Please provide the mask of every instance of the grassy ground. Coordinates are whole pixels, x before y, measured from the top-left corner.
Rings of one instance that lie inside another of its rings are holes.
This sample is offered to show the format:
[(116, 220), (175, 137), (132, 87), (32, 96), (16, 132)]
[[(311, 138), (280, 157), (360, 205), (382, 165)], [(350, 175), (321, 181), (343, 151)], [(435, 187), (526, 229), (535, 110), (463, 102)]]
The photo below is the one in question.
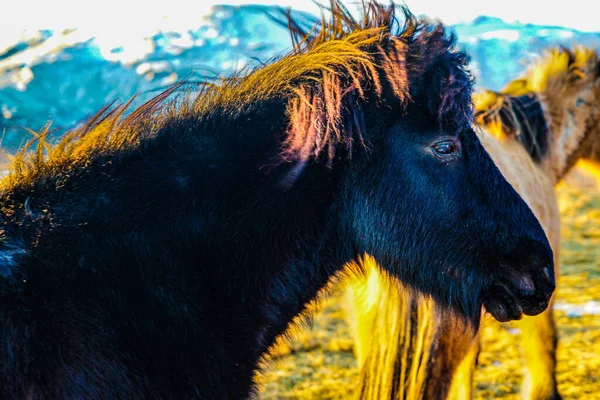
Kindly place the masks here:
[[(341, 294), (335, 292), (324, 302), (322, 311), (314, 318), (313, 325), (295, 334), (295, 339), (278, 349), (279, 353), (269, 364), (261, 379), (262, 386), (261, 399), (348, 399), (354, 390), (353, 383), (358, 373), (352, 351), (352, 344), (341, 305)], [(563, 224), (563, 237), (561, 249), (561, 274), (557, 296), (557, 304), (584, 304), (589, 301), (600, 301), (600, 186), (597, 180), (582, 170), (578, 170), (557, 189)], [(559, 311), (555, 312), (559, 329), (558, 370), (559, 387), (565, 399), (600, 399), (600, 316)], [(486, 321), (482, 328), (483, 343), (480, 364), (475, 376), (477, 399), (501, 398), (506, 399), (519, 399), (522, 364), (519, 342), (519, 332), (510, 324), (499, 324), (494, 321)]]

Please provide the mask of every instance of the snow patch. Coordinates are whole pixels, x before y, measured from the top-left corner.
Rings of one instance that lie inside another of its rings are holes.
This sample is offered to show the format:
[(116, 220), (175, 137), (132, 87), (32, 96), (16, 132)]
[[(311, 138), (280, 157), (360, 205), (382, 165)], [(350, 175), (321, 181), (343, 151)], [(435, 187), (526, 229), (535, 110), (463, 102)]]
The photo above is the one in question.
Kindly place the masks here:
[(485, 40), (496, 39), (505, 40), (509, 42), (516, 42), (520, 36), (520, 32), (516, 30), (512, 29), (503, 29), (483, 33), (479, 36)]
[(592, 300), (582, 304), (573, 304), (565, 302), (558, 302), (554, 305), (554, 309), (562, 311), (566, 314), (571, 317), (580, 317), (584, 315), (600, 315), (600, 301), (596, 301)]

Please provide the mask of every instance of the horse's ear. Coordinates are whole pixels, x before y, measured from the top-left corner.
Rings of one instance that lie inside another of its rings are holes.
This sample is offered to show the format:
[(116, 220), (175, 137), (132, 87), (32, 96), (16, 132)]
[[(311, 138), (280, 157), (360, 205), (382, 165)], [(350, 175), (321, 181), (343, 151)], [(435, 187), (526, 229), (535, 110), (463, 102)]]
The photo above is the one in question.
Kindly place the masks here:
[(478, 92), (473, 95), (473, 101), (475, 109), (475, 120), (481, 125), (485, 126), (491, 123), (497, 116), (497, 112), (501, 108), (503, 100), (503, 95), (497, 92), (490, 90), (483, 90), (485, 91)]
[(499, 92), (487, 90), (474, 96), (475, 110), (475, 119), (477, 123), (496, 136), (500, 137), (515, 136), (519, 130), (520, 120), (517, 115), (515, 106), (519, 103), (519, 98), (524, 96), (513, 96)]
[(574, 84), (582, 81), (587, 78), (586, 77), (586, 72), (580, 67), (576, 65), (574, 65), (569, 68), (569, 72), (568, 77), (569, 84)]
[(568, 59), (568, 66), (570, 66), (576, 63), (577, 57), (575, 51), (564, 45), (560, 45), (559, 48), (559, 52), (563, 53), (563, 54), (567, 55)]
[(522, 78), (520, 79), (516, 79), (510, 82), (502, 89), (502, 93), (508, 94), (514, 96), (519, 96), (525, 94), (532, 92), (531, 91), (528, 86), (528, 82), (526, 78)]
[(491, 108), (496, 105), (498, 101), (502, 96), (500, 93), (490, 90), (486, 90), (478, 92), (473, 94), (473, 102), (475, 107), (476, 113), (487, 110)]

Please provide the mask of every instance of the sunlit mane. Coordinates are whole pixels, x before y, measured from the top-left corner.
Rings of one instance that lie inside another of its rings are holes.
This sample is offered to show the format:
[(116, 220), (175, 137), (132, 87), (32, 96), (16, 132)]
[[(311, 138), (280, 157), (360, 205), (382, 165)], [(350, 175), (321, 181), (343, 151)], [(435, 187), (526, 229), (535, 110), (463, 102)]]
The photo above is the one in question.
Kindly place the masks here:
[[(294, 46), (291, 52), (277, 61), (200, 88), (199, 93), (173, 96), (182, 86), (172, 88), (125, 116), (129, 104), (104, 108), (85, 125), (65, 134), (57, 145), (51, 147), (46, 140), (48, 129), (44, 129), (34, 140), (24, 147), (13, 163), (9, 175), (2, 183), (5, 190), (37, 180), (55, 179), (58, 174), (70, 174), (75, 169), (82, 169), (104, 157), (131, 152), (169, 132), (168, 127), (184, 119), (195, 119), (198, 124), (216, 122), (223, 118), (232, 119), (255, 112), (262, 101), (280, 101), (286, 106), (288, 121), (287, 134), (281, 149), (281, 162), (296, 162), (303, 165), (310, 160), (332, 162), (336, 156), (350, 156), (354, 146), (365, 146), (365, 106), (378, 103), (395, 104), (402, 109), (410, 99), (417, 99), (443, 124), (454, 126), (469, 124), (472, 112), (471, 93), (471, 79), (465, 69), (469, 59), (462, 53), (454, 50), (454, 38), (446, 34), (442, 26), (422, 23), (402, 7), (403, 26), (398, 24), (394, 6), (383, 6), (375, 2), (364, 3), (363, 18), (355, 20), (338, 0), (332, 0), (326, 17), (309, 32), (304, 32), (291, 17), (287, 17)], [(37, 152), (27, 152), (37, 142)]]

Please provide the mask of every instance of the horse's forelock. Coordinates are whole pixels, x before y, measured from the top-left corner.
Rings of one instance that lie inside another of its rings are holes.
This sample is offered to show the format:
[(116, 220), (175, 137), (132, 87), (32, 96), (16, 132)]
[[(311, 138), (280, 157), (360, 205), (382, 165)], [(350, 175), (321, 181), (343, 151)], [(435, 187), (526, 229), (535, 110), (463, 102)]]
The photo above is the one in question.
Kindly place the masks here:
[(469, 58), (464, 52), (456, 50), (456, 38), (452, 33), (448, 34), (442, 24), (426, 26), (412, 45), (410, 68), (412, 73), (411, 80), (411, 91), (426, 101), (430, 113), (437, 117), (441, 129), (458, 129), (468, 126), (472, 120), (473, 108), (472, 97), (473, 79), (468, 70)]
[[(304, 79), (294, 91), (295, 96), (289, 101), (288, 110), (290, 124), (282, 155), (284, 161), (298, 161), (304, 166), (308, 160), (325, 159), (329, 166), (341, 151), (350, 157), (355, 144), (365, 145), (365, 116), (362, 104), (369, 98), (383, 99), (383, 92), (391, 92), (396, 99), (402, 102), (408, 99), (408, 81), (406, 65), (406, 44), (405, 35), (413, 33), (416, 20), (404, 7), (405, 28), (397, 36), (390, 33), (396, 28), (395, 7), (391, 5), (386, 7), (374, 1), (363, 3), (363, 14), (361, 19), (355, 19), (340, 1), (332, 0), (328, 9), (329, 21), (323, 14), (319, 28), (307, 32), (287, 14), (288, 24), (294, 45), (292, 56), (304, 57), (307, 63), (324, 56), (324, 61), (308, 80)], [(339, 51), (348, 45), (352, 46), (345, 51)]]
[(324, 64), (322, 70), (295, 89), (295, 97), (290, 100), (288, 110), (290, 121), (289, 135), (284, 147), (283, 157), (284, 161), (298, 161), (305, 165), (307, 161), (325, 158), (330, 165), (340, 148), (350, 157), (355, 143), (365, 144), (364, 108), (360, 104), (370, 100), (393, 102), (403, 105), (412, 97), (424, 98), (430, 113), (438, 118), (440, 125), (450, 128), (458, 128), (470, 125), (472, 113), (472, 79), (467, 71), (468, 61), (466, 54), (455, 50), (455, 38), (445, 30), (441, 24), (429, 24), (418, 20), (405, 8), (400, 8), (404, 18), (403, 26), (398, 25), (394, 5), (387, 7), (373, 1), (363, 4), (363, 19), (354, 20), (340, 2), (333, 0), (329, 9), (332, 18), (328, 21), (322, 19), (320, 29), (308, 33), (303, 30), (290, 17), (289, 24), (295, 45), (293, 55), (306, 57), (308, 61), (324, 50), (332, 60), (346, 56), (330, 51), (335, 49), (335, 44), (354, 44), (359, 56), (329, 65)]

